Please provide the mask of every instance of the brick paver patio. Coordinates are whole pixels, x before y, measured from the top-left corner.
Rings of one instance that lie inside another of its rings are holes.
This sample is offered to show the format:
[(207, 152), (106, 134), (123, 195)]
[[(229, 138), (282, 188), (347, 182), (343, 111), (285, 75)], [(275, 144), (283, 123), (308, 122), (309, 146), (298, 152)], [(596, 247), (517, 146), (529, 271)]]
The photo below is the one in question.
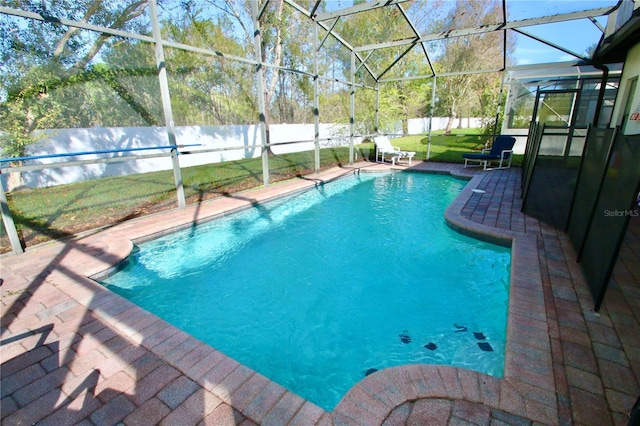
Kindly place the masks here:
[(105, 289), (88, 277), (105, 272), (127, 257), (132, 247), (131, 241), (149, 239), (211, 217), (349, 173), (384, 167), (367, 162), (350, 167), (332, 169), (321, 174), (130, 221), (86, 236), (31, 248), (25, 254), (0, 258), (2, 332), (0, 336), (2, 425), (34, 424), (139, 425), (159, 424), (266, 425), (365, 425), (436, 424), (521, 425), (540, 424), (627, 425), (629, 411), (640, 391), (640, 218), (633, 218), (602, 307), (597, 314), (567, 235), (520, 213), (520, 169), (481, 172), (447, 164), (419, 163), (411, 169), (451, 174), (471, 180), (445, 213), (449, 224), (460, 231), (500, 244), (513, 244), (505, 377), (499, 378), (449, 366), (409, 365), (380, 370), (356, 384), (331, 413), (326, 411)]

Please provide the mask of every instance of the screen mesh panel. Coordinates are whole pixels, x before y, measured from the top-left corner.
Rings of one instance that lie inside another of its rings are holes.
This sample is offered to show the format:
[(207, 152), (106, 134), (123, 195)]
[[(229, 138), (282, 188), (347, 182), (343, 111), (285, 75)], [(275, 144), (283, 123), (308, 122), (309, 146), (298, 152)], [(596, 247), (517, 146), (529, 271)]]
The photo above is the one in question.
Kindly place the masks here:
[(640, 135), (629, 136), (618, 133), (614, 142), (594, 211), (593, 217), (585, 238), (584, 245), (580, 262), (597, 309), (601, 303), (626, 230), (631, 217), (640, 213), (637, 203), (637, 199), (640, 187)]
[(573, 154), (572, 144), (575, 140), (582, 144), (583, 137), (576, 137), (578, 132), (583, 135), (584, 129), (564, 128), (556, 128), (545, 125), (540, 133), (539, 142), (534, 146), (533, 157), (527, 167), (527, 174), (525, 178), (525, 186), (523, 194), (523, 212), (560, 230), (566, 230), (568, 222), (582, 155)]
[(615, 133), (615, 129), (607, 128), (591, 128), (588, 135), (575, 196), (570, 218), (568, 234), (579, 257), (585, 237), (595, 207), (595, 201), (598, 195)]

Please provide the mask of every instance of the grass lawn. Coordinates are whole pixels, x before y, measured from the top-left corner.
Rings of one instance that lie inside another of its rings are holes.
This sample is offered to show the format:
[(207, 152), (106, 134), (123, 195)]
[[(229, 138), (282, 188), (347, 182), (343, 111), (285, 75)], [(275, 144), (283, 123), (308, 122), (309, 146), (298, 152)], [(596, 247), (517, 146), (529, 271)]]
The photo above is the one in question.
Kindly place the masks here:
[[(177, 203), (172, 170), (125, 176), (104, 178), (53, 187), (22, 190), (7, 194), (10, 209), (19, 234), (27, 246), (74, 235), (84, 231), (112, 225), (140, 216), (177, 207)], [(184, 168), (182, 172), (186, 199), (189, 204), (263, 185), (261, 159), (257, 158)], [(470, 128), (450, 136), (434, 133), (431, 138), (430, 161), (460, 163), (464, 152), (479, 151), (488, 138)], [(312, 173), (314, 169), (313, 151), (290, 154), (270, 157), (271, 180), (274, 182)], [(392, 139), (392, 143), (404, 150), (415, 151), (417, 160), (425, 160), (428, 139), (425, 134)], [(348, 147), (321, 149), (321, 168), (324, 169), (348, 163)], [(363, 143), (356, 147), (357, 159), (374, 159), (373, 143)], [(2, 229), (0, 253), (10, 252), (10, 247), (6, 232)], [(522, 163), (520, 156), (514, 156), (514, 164)]]
[[(462, 130), (453, 130), (452, 135), (446, 136), (439, 132), (432, 133), (429, 154), (429, 161), (441, 162), (458, 163), (462, 162), (462, 154), (467, 152), (480, 151), (490, 137), (482, 135), (480, 129), (464, 129)], [(426, 159), (429, 139), (426, 134), (408, 136), (394, 139), (392, 144), (399, 147), (404, 150), (417, 152), (416, 158), (423, 160)]]

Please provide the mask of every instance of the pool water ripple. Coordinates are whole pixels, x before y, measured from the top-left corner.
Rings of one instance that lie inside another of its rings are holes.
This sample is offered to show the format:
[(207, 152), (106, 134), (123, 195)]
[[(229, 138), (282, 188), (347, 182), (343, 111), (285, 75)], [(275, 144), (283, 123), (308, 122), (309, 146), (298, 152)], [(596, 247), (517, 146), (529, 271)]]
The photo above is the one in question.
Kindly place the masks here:
[(441, 363), (467, 368), (501, 377), (503, 373), (510, 260), (510, 250), (455, 233), (444, 222), (444, 211), (465, 184), (448, 176), (405, 173), (363, 174), (326, 184), (315, 189), (141, 245), (134, 262), (102, 283), (119, 294), (329, 411), (353, 385), (370, 370), (411, 363)]

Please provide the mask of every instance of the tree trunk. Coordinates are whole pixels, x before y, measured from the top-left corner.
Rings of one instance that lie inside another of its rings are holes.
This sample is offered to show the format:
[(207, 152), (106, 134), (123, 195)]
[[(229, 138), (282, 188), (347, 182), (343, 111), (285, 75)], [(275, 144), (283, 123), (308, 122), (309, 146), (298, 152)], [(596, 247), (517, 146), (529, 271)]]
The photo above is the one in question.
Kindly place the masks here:
[(451, 113), (449, 117), (446, 125), (444, 134), (446, 135), (450, 135), (454, 120), (455, 120), (456, 116), (456, 115), (455, 111), (451, 111)]
[[(267, 81), (267, 77), (265, 72), (263, 72), (263, 86), (265, 90), (264, 96), (265, 100), (265, 107), (264, 116), (266, 129), (267, 151), (270, 156), (274, 155), (270, 145), (270, 136), (269, 127), (271, 123), (270, 112), (271, 101), (274, 95), (278, 78), (278, 73), (275, 69), (271, 74), (270, 81)], [(276, 35), (274, 43), (274, 53), (273, 64), (279, 66), (282, 61), (282, 20), (284, 5), (284, 0), (279, 0), (277, 6), (276, 19), (277, 25), (275, 26), (276, 30)], [(267, 63), (267, 47), (265, 44), (265, 40), (263, 37), (262, 56), (262, 61)]]
[[(24, 181), (21, 172), (15, 172), (13, 173), (9, 173), (7, 179), (7, 187), (6, 191), (11, 192), (24, 186)], [(22, 162), (15, 162), (10, 164), (13, 166), (18, 167), (22, 165)]]

